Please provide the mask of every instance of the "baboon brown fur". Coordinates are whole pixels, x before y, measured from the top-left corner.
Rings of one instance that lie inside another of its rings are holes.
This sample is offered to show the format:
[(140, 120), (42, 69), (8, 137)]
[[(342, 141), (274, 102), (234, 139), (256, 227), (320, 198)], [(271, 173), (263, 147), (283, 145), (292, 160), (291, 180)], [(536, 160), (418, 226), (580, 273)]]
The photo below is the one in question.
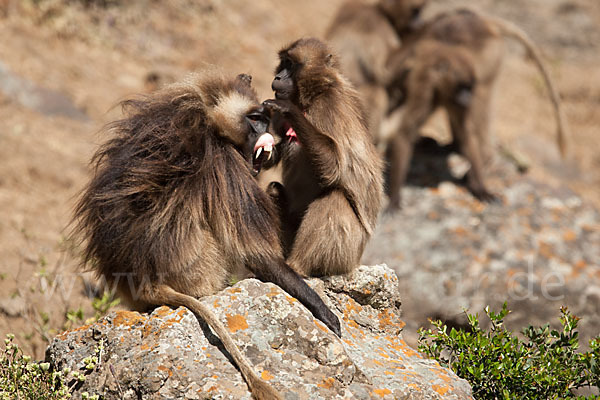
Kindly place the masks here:
[(249, 268), (260, 280), (273, 282), (301, 301), (315, 316), (340, 336), (339, 321), (318, 296), (285, 262), (279, 240), (277, 212), (271, 200), (258, 186), (251, 173), (251, 141), (264, 132), (269, 122), (265, 108), (259, 105), (248, 74), (229, 80), (216, 71), (200, 73), (187, 82), (166, 88), (150, 96), (123, 102), (126, 117), (111, 124), (107, 129), (113, 136), (94, 155), (95, 174), (83, 193), (75, 212), (75, 235), (85, 242), (84, 260), (136, 309), (159, 305), (186, 306), (206, 321), (215, 331), (239, 367), (254, 397), (258, 399), (281, 398), (279, 394), (256, 374), (248, 360), (239, 350), (218, 318), (196, 298), (216, 293), (225, 287), (232, 272), (241, 267)]
[(419, 28), (422, 22), (421, 12), (427, 0), (380, 0), (375, 3), (367, 3), (363, 1), (351, 0), (342, 4), (324, 36), (339, 55), (341, 70), (359, 92), (363, 101), (368, 120), (369, 131), (375, 141), (379, 138), (380, 125), (389, 106), (386, 90), (388, 76), (386, 68), (386, 62), (389, 55), (400, 46), (402, 37)]
[(357, 267), (366, 244), (375, 227), (382, 200), (382, 162), (370, 138), (358, 93), (340, 72), (338, 60), (325, 43), (313, 38), (299, 39), (279, 52), (280, 63), (272, 84), (276, 99), (268, 100), (263, 103), (283, 119), (276, 131), (286, 139), (281, 142), (282, 178), (284, 203), (282, 222), (284, 250), (289, 265), (304, 276), (316, 276), (342, 274), (350, 272)]
[[(485, 186), (483, 176), (484, 167), (491, 157), (489, 126), (490, 105), (493, 89), (505, 54), (503, 36), (513, 37), (523, 43), (542, 75), (549, 90), (557, 122), (557, 141), (560, 152), (564, 156), (567, 150), (565, 120), (557, 92), (536, 47), (522, 30), (505, 20), (483, 15), (464, 8), (439, 15), (404, 42), (402, 48), (393, 52), (388, 61), (388, 68), (391, 77), (388, 86), (391, 113), (384, 124), (386, 128), (380, 130), (381, 140), (387, 142), (387, 155), (389, 164), (388, 191), (390, 198), (388, 209), (392, 211), (400, 207), (400, 189), (406, 178), (414, 143), (418, 135), (418, 131), (437, 106), (443, 106), (448, 112), (455, 147), (471, 162), (471, 168), (466, 177), (467, 188), (478, 198), (487, 201), (497, 199)], [(472, 74), (474, 78), (470, 85), (467, 78), (461, 83), (455, 80), (461, 74)]]

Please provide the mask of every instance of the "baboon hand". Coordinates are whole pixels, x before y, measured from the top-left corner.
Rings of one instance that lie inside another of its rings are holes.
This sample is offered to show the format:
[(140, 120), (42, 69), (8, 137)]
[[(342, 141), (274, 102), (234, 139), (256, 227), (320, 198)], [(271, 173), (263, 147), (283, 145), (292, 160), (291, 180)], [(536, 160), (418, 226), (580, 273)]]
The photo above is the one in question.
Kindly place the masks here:
[(268, 99), (270, 100), (265, 100), (262, 104), (266, 107), (270, 109), (275, 112), (277, 112), (283, 115), (288, 115), (298, 110), (297, 108), (291, 101), (282, 99)]

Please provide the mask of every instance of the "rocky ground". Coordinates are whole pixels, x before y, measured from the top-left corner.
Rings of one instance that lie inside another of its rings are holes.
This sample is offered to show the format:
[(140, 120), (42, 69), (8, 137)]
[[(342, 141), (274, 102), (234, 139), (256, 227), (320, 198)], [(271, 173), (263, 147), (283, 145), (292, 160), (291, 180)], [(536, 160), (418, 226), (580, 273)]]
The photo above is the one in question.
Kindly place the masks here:
[(580, 326), (584, 342), (600, 333), (600, 213), (572, 191), (564, 187), (553, 187), (519, 174), (507, 160), (498, 159), (490, 180), (493, 188), (503, 194), (501, 203), (481, 204), (455, 179), (448, 175), (446, 164), (459, 165), (454, 158), (431, 154), (428, 149), (419, 154), (413, 164), (409, 185), (403, 191), (403, 209), (398, 215), (381, 217), (378, 229), (362, 259), (366, 263), (385, 262), (397, 272), (403, 303), (403, 315), (408, 324), (404, 335), (410, 343), (415, 344), (417, 327), (428, 326), (428, 318), (439, 318), (454, 326), (466, 326), (465, 310), (482, 315), (486, 304), (499, 311), (505, 301), (513, 312), (507, 319), (507, 326), (517, 330), (529, 324), (540, 325), (550, 322), (557, 327), (560, 306), (566, 306), (582, 319)]
[[(0, 334), (13, 331), (26, 351), (41, 359), (49, 339), (65, 327), (76, 325), (94, 314), (85, 287), (94, 288), (88, 276), (73, 272), (78, 262), (77, 250), (64, 240), (75, 196), (89, 177), (88, 160), (103, 138), (95, 133), (106, 123), (120, 116), (117, 101), (182, 77), (207, 63), (220, 65), (230, 73), (251, 72), (261, 98), (271, 97), (270, 82), (278, 48), (302, 35), (322, 35), (341, 1), (254, 1), (182, 0), (154, 1), (0, 0), (0, 233)], [(476, 297), (508, 288), (507, 274), (513, 274), (515, 290), (521, 287), (520, 274), (532, 259), (534, 278), (523, 281), (525, 289), (531, 280), (539, 300), (533, 303), (513, 302), (523, 316), (515, 322), (531, 321), (546, 303), (548, 311), (538, 317), (546, 322), (558, 314), (559, 301), (544, 300), (540, 285), (547, 273), (559, 272), (566, 283), (548, 289), (553, 296), (563, 294), (567, 303), (584, 317), (596, 315), (598, 302), (593, 302), (598, 263), (597, 216), (589, 204), (600, 205), (600, 114), (596, 111), (600, 100), (600, 6), (596, 0), (557, 0), (505, 1), (481, 0), (476, 5), (489, 12), (509, 18), (528, 31), (543, 50), (565, 104), (572, 135), (572, 157), (567, 163), (559, 160), (553, 142), (554, 128), (550, 105), (540, 79), (518, 45), (512, 45), (500, 81), (492, 127), (499, 142), (528, 157), (532, 167), (526, 176), (490, 172), (492, 188), (505, 196), (504, 205), (485, 206), (478, 203), (460, 189), (446, 182), (437, 189), (415, 186), (405, 189), (405, 209), (395, 218), (384, 221), (365, 258), (388, 263), (400, 272), (401, 281), (415, 282), (420, 291), (403, 293), (408, 326), (407, 333), (431, 314), (453, 319), (463, 305), (478, 309), (485, 302)], [(443, 139), (448, 137), (444, 119), (438, 115), (423, 132)], [(429, 14), (462, 2), (435, 0)], [(83, 319), (71, 313), (72, 322), (65, 316), (83, 306)], [(407, 243), (407, 231), (420, 234)], [(420, 308), (423, 298), (423, 313), (411, 313)], [(431, 186), (441, 182), (434, 176)]]
[[(313, 317), (309, 311), (275, 285), (247, 279), (217, 294), (202, 299), (203, 303), (210, 306), (229, 331), (236, 344), (261, 376), (288, 399), (420, 399), (472, 399), (470, 385), (433, 360), (426, 359), (408, 346), (399, 335), (404, 323), (400, 318), (400, 302), (395, 274), (387, 266), (362, 267), (349, 276), (309, 280), (310, 284), (341, 319), (342, 337), (338, 337)], [(58, 371), (66, 367), (86, 375), (85, 382), (75, 388), (74, 398), (78, 399), (83, 392), (102, 395), (102, 399), (233, 399), (250, 399), (250, 393), (239, 372), (224, 355), (219, 341), (185, 308), (173, 309), (161, 307), (148, 314), (125, 311), (113, 313), (92, 325), (58, 335), (48, 349), (47, 358)], [(98, 362), (86, 370), (85, 358), (97, 356)]]

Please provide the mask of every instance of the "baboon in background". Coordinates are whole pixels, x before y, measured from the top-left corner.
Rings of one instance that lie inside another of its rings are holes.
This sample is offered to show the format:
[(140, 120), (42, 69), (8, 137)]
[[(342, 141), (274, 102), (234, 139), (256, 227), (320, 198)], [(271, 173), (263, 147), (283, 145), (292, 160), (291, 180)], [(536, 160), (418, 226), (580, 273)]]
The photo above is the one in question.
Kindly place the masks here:
[(387, 84), (386, 62), (389, 55), (401, 45), (401, 38), (419, 27), (422, 22), (420, 15), (427, 0), (380, 0), (376, 3), (366, 3), (355, 0), (351, 0), (342, 4), (336, 16), (328, 29), (325, 37), (339, 55), (342, 72), (346, 75), (359, 92), (363, 100), (368, 119), (369, 132), (373, 135), (373, 140), (378, 141), (380, 124), (388, 108), (388, 100), (385, 88)]
[[(505, 54), (503, 36), (513, 37), (523, 43), (542, 75), (550, 93), (558, 126), (557, 143), (562, 156), (566, 154), (567, 147), (564, 118), (557, 92), (535, 46), (523, 31), (514, 25), (501, 19), (481, 15), (469, 10), (461, 9), (439, 15), (428, 23), (389, 58), (388, 66), (391, 76), (388, 91), (392, 100), (390, 106), (391, 114), (386, 122), (387, 129), (379, 131), (382, 136), (393, 135), (388, 141), (387, 154), (389, 163), (388, 192), (390, 199), (388, 211), (400, 208), (400, 189), (406, 178), (415, 140), (418, 136), (418, 131), (437, 106), (443, 106), (448, 112), (455, 147), (471, 162), (471, 168), (466, 177), (467, 188), (479, 199), (489, 201), (498, 198), (485, 187), (483, 176), (484, 165), (491, 157), (489, 126), (490, 104), (493, 89)], [(474, 74), (474, 80), (469, 84), (467, 74)], [(400, 108), (398, 99), (402, 99)]]
[(258, 186), (251, 173), (252, 142), (264, 132), (269, 124), (268, 113), (258, 103), (248, 75), (241, 75), (234, 79), (226, 79), (214, 72), (207, 72), (186, 83), (168, 87), (148, 97), (124, 102), (127, 117), (111, 124), (108, 129), (114, 136), (94, 155), (95, 174), (83, 193), (75, 211), (75, 235), (85, 242), (84, 259), (112, 287), (116, 287), (124, 300), (138, 309), (159, 305), (186, 306), (206, 321), (215, 331), (239, 367), (254, 397), (260, 399), (280, 398), (277, 392), (254, 372), (249, 362), (239, 350), (220, 321), (196, 298), (212, 294), (224, 288), (231, 273), (240, 267), (246, 267), (260, 279), (277, 284), (297, 299), (339, 336), (340, 326), (338, 319), (311, 288), (285, 262), (279, 240), (277, 213), (271, 200)]
[(274, 121), (280, 120), (276, 131), (283, 139), (280, 151), (274, 155), (275, 162), (282, 160), (282, 192), (279, 197), (286, 200), (281, 203), (283, 241), (288, 264), (304, 276), (316, 276), (349, 273), (358, 266), (363, 250), (375, 226), (382, 199), (382, 162), (370, 138), (358, 93), (340, 72), (338, 61), (326, 44), (314, 38), (298, 40), (279, 52), (280, 63), (272, 84), (276, 99), (264, 101), (264, 105), (274, 113)]
[(390, 65), (396, 73), (395, 78), (389, 85), (390, 106), (394, 111), (390, 118), (396, 121), (390, 126), (399, 126), (399, 130), (389, 131), (382, 129), (380, 141), (387, 143), (386, 156), (390, 166), (387, 174), (389, 202), (388, 211), (393, 211), (400, 208), (400, 189), (407, 175), (415, 143), (419, 135), (419, 130), (438, 107), (446, 109), (449, 116), (455, 145), (464, 145), (460, 150), (473, 166), (467, 173), (467, 186), (478, 198), (488, 200), (489, 192), (484, 188), (481, 174), (482, 163), (478, 149), (473, 147), (477, 132), (473, 131), (474, 125), (468, 122), (477, 106), (472, 103), (473, 92), (476, 88), (476, 80), (473, 62), (469, 52), (435, 41), (425, 40), (412, 47), (410, 51), (398, 52), (390, 61)]

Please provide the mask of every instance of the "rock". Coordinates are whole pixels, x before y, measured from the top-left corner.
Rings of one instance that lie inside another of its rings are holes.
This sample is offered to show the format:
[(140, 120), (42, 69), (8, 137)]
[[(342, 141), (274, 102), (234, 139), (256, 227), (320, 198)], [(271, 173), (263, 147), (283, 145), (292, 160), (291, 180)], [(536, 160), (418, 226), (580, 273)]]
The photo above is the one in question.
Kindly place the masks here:
[[(286, 399), (442, 399), (471, 399), (471, 389), (467, 383), (434, 361), (425, 359), (403, 341), (400, 333), (404, 324), (399, 315), (400, 302), (396, 275), (386, 266), (361, 267), (351, 276), (309, 280), (310, 283), (342, 320), (342, 336), (341, 340), (312, 316), (306, 308), (275, 285), (252, 279), (246, 279), (215, 295), (204, 298), (202, 302), (210, 306), (229, 329), (234, 340), (264, 378), (284, 394)], [(106, 399), (153, 399), (174, 398), (197, 399), (250, 399), (250, 393), (239, 372), (225, 355), (220, 341), (186, 308), (171, 309), (163, 306), (148, 314), (124, 311), (114, 312), (94, 324), (58, 335), (47, 350), (46, 359), (57, 369), (85, 370), (84, 358), (95, 355), (100, 358), (97, 368), (88, 372), (86, 381), (75, 389), (74, 398), (80, 398), (81, 393), (100, 394)], [(95, 350), (102, 341), (103, 351)]]

